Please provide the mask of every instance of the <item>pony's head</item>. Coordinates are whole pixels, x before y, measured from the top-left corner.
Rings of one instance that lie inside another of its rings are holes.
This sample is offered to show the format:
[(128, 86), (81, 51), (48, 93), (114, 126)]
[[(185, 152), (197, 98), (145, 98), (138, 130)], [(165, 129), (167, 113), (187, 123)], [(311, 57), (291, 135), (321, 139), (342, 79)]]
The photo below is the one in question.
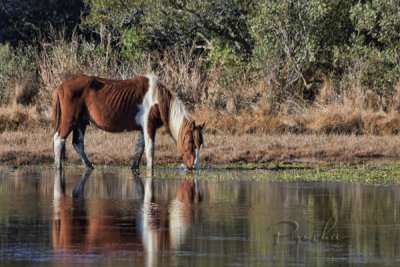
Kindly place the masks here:
[(196, 126), (193, 120), (189, 125), (183, 132), (181, 138), (181, 153), (184, 164), (186, 168), (190, 170), (194, 168), (200, 168), (200, 149), (203, 144), (203, 136), (202, 131), (205, 123)]

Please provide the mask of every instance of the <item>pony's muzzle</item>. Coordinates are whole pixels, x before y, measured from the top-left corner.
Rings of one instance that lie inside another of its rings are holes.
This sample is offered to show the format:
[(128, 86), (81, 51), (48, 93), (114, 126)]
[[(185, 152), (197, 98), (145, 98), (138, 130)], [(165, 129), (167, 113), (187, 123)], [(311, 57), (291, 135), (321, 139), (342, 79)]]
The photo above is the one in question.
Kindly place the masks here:
[(186, 169), (189, 170), (189, 171), (194, 169), (194, 166), (189, 167), (191, 166), (186, 166)]
[(180, 165), (180, 168), (184, 170), (189, 171), (194, 169), (194, 166), (190, 167), (183, 163)]

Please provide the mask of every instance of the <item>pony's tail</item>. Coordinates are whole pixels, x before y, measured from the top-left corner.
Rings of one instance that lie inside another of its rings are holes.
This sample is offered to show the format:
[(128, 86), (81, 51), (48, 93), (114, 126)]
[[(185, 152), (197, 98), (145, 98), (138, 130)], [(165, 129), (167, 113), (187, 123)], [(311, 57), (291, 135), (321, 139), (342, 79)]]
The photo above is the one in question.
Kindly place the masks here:
[(54, 94), (52, 109), (53, 113), (53, 130), (54, 130), (53, 134), (55, 134), (58, 130), (60, 126), (61, 122), (61, 110), (60, 101), (58, 93), (58, 90), (56, 90)]

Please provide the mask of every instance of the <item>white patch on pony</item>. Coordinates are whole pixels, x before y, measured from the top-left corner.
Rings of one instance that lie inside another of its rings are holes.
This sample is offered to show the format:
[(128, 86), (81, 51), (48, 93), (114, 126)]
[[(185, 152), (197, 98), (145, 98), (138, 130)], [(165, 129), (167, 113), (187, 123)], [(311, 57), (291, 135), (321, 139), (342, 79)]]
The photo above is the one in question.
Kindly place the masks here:
[(60, 139), (59, 133), (57, 132), (56, 132), (53, 138), (54, 146), (54, 159), (55, 167), (58, 169), (62, 168), (61, 167), (62, 156), (62, 152), (64, 148), (65, 144), (65, 139)]
[(158, 103), (158, 91), (156, 86), (158, 78), (152, 74), (148, 74), (144, 76), (148, 79), (149, 84), (149, 88), (148, 93), (150, 93), (150, 98), (151, 96), (152, 101), (154, 104)]
[(138, 107), (139, 111), (135, 118), (136, 123), (142, 127), (144, 135), (145, 149), (146, 158), (147, 164), (147, 169), (151, 171), (153, 164), (153, 141), (150, 137), (148, 131), (148, 120), (151, 108), (158, 103), (158, 91), (156, 86), (157, 78), (151, 74), (145, 76), (148, 80), (149, 86), (147, 91), (143, 99), (142, 104), (139, 104)]
[(175, 98), (172, 103), (169, 118), (169, 122), (170, 130), (171, 134), (175, 141), (178, 141), (179, 131), (181, 126), (184, 119), (190, 120), (189, 115), (185, 107), (181, 101), (177, 98)]
[(150, 74), (149, 74), (145, 76), (148, 80), (149, 86), (147, 91), (144, 97), (143, 98), (143, 102), (137, 106), (139, 110), (135, 118), (136, 123), (141, 126), (144, 130), (144, 124), (147, 123), (149, 113), (152, 106), (158, 103), (158, 91), (156, 87), (157, 78), (154, 76)]
[(54, 152), (56, 156), (56, 151), (57, 153), (56, 149), (58, 146), (59, 141), (60, 139), (59, 134), (57, 131), (54, 135), (53, 139), (54, 145)]
[(194, 166), (193, 166), (195, 169), (199, 169), (200, 167), (200, 149), (195, 149), (195, 157)]
[(137, 106), (139, 110), (135, 118), (136, 123), (139, 125), (144, 129), (144, 124), (147, 123), (149, 113), (152, 106), (158, 103), (158, 90), (156, 90), (156, 85), (157, 79), (154, 75), (149, 74), (145, 76), (148, 80), (149, 86), (142, 103)]

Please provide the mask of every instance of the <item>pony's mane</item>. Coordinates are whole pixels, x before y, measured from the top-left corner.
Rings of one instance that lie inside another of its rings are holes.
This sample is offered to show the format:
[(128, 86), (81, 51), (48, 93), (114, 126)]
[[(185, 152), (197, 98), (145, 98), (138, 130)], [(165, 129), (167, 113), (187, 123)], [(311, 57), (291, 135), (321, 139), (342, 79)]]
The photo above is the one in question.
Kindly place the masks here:
[(164, 86), (162, 84), (158, 84), (158, 100), (159, 108), (162, 120), (165, 126), (175, 141), (178, 142), (178, 147), (180, 143), (180, 135), (184, 133), (186, 128), (190, 126), (191, 119), (189, 114), (181, 100), (172, 92)]

